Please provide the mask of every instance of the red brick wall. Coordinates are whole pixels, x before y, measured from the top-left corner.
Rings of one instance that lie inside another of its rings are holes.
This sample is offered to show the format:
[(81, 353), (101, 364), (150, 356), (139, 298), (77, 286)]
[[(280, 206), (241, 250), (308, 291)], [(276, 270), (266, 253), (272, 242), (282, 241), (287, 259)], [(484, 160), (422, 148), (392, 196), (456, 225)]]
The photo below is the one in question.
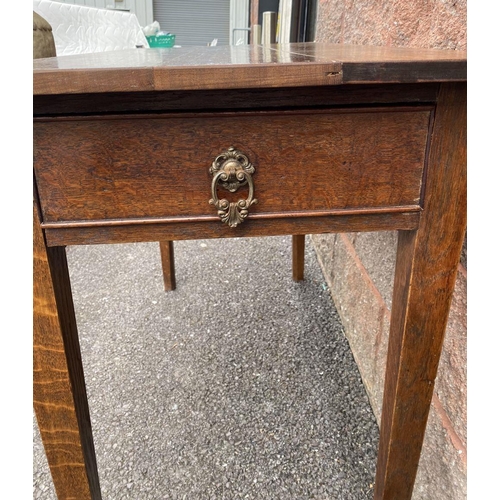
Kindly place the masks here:
[[(380, 417), (392, 292), (392, 284), (396, 247), (396, 235), (392, 232), (380, 233), (356, 233), (341, 235), (317, 235), (313, 239), (323, 271), (331, 289), (334, 301), (339, 312), (376, 416), (380, 422)], [(466, 500), (466, 357), (466, 247), (459, 270), (432, 406), (413, 497), (414, 500)], [(466, 50), (466, 0), (319, 0), (316, 34), (316, 41), (349, 44), (407, 46)]]
[(467, 5), (466, 0), (319, 0), (316, 41), (368, 45), (407, 46), (466, 50), (466, 15)]

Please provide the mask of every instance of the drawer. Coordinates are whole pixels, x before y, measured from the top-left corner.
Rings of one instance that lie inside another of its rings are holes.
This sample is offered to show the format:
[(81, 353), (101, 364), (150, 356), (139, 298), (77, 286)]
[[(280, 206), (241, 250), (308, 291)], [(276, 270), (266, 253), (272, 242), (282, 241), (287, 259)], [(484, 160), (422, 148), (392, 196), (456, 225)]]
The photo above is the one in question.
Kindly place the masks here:
[[(173, 218), (217, 216), (217, 209), (210, 204), (212, 175), (209, 170), (214, 159), (232, 146), (246, 155), (255, 168), (252, 178), (257, 203), (251, 206), (249, 216), (281, 217), (294, 213), (311, 214), (337, 211), (362, 212), (419, 209), (431, 108), (404, 108), (323, 110), (275, 112), (208, 113), (46, 118), (37, 119), (34, 124), (34, 164), (36, 181), (44, 222), (108, 220), (146, 218)], [(249, 186), (234, 193), (225, 192), (220, 197), (245, 198)]]

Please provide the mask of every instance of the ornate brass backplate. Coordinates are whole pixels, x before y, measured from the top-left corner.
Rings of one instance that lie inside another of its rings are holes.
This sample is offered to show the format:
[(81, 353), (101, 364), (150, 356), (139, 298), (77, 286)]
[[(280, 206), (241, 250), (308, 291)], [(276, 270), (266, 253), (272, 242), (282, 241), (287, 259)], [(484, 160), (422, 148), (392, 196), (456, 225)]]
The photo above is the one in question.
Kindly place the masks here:
[[(232, 147), (231, 147), (216, 157), (208, 171), (213, 175), (211, 189), (212, 197), (208, 202), (217, 208), (218, 214), (223, 223), (225, 223), (231, 227), (235, 227), (242, 222), (248, 215), (248, 210), (251, 205), (257, 203), (257, 199), (253, 198), (254, 190), (252, 174), (254, 173), (255, 169), (245, 154)], [(218, 198), (217, 189), (219, 184), (224, 188), (231, 192), (236, 192), (239, 188), (248, 184), (248, 197), (234, 202)]]

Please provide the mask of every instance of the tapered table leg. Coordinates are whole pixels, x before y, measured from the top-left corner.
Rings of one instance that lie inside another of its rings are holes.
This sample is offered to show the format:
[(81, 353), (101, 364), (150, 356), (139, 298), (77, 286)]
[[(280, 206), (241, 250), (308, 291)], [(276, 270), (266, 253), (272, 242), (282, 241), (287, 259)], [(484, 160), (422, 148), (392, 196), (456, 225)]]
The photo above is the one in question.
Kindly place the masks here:
[(375, 500), (409, 500), (412, 494), (434, 386), (456, 275), (466, 224), (466, 84), (444, 84), (440, 90), (430, 148), (423, 209), (418, 230), (412, 231), (400, 231), (396, 263), (393, 302), (384, 395), (375, 491)]
[(304, 279), (304, 273), (305, 251), (305, 235), (292, 235), (292, 276), (294, 281), (300, 281)]
[(101, 500), (101, 495), (82, 365), (65, 251), (63, 247), (46, 248), (37, 210), (35, 205), (33, 234), (34, 240), (33, 260), (34, 306), (33, 355), (33, 402), (39, 428), (58, 499)]
[(175, 290), (176, 286), (175, 271), (174, 250), (174, 246), (173, 241), (163, 241), (159, 243), (161, 256), (163, 275), (164, 283), (164, 287), (165, 291), (171, 291)]

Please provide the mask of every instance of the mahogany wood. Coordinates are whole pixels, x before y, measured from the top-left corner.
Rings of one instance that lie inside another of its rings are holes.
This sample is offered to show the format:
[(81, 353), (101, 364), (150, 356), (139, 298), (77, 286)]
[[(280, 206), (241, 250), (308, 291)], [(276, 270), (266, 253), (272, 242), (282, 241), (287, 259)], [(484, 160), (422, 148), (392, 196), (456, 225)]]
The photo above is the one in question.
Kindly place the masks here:
[(165, 291), (171, 291), (175, 290), (176, 286), (175, 268), (174, 251), (174, 243), (170, 240), (165, 241), (160, 241), (160, 250), (162, 265), (163, 274), (164, 286)]
[[(465, 133), (466, 59), (464, 52), (310, 44), (293, 44), (286, 46), (172, 50), (144, 50), (34, 60), (34, 150), (35, 188), (38, 195), (34, 217), (34, 406), (58, 498), (101, 499), (64, 245), (150, 241), (161, 241), (171, 286), (175, 278), (171, 242), (178, 239), (219, 238), (292, 234), (294, 250), (293, 277), (299, 278), (305, 233), (400, 230), (375, 495), (376, 500), (409, 500), (415, 479), (465, 226), (466, 202)], [(243, 150), (255, 166), (255, 195), (258, 200), (245, 221), (235, 229), (222, 224), (208, 201), (211, 196), (209, 167), (215, 156), (231, 146)]]
[(429, 160), (430, 164), (426, 181), (425, 202), (418, 229), (413, 231), (401, 231), (399, 235), (390, 335), (387, 362), (375, 494), (375, 499), (407, 500), (411, 497), (435, 381), (466, 225), (466, 84), (443, 84), (438, 100)]

